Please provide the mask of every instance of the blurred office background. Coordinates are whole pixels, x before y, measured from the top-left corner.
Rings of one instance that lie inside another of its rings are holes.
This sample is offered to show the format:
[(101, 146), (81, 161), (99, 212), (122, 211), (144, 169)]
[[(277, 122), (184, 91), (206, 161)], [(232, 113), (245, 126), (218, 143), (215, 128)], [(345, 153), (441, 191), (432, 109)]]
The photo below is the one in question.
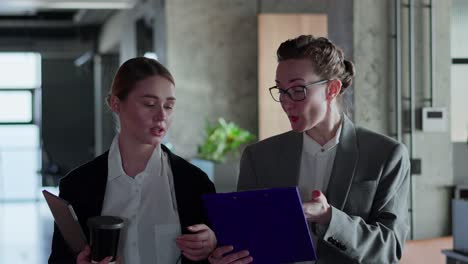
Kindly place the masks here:
[[(410, 240), (422, 241), (449, 237), (441, 247), (451, 247), (451, 200), (455, 197), (468, 197), (468, 89), (466, 79), (468, 72), (468, 0), (287, 0), (0, 0), (0, 263), (45, 263), (50, 252), (53, 220), (40, 192), (44, 189), (57, 193), (57, 181), (74, 167), (106, 151), (115, 133), (113, 118), (104, 101), (115, 71), (122, 62), (137, 55), (156, 58), (170, 69), (176, 80), (177, 108), (174, 122), (165, 140), (177, 154), (189, 159), (197, 157), (197, 146), (201, 143), (206, 122), (214, 122), (220, 117), (233, 121), (262, 139), (289, 130), (288, 123), (278, 104), (271, 100), (267, 88), (274, 85), (275, 51), (281, 41), (302, 34), (327, 36), (344, 49), (345, 53), (356, 65), (357, 75), (352, 88), (345, 98), (352, 106), (348, 110), (355, 123), (390, 136), (405, 143), (410, 151), (412, 166), (410, 208), (411, 222)], [(231, 165), (227, 171), (215, 173), (214, 181), (219, 191), (233, 191), (235, 187), (239, 159), (234, 155), (226, 162)]]

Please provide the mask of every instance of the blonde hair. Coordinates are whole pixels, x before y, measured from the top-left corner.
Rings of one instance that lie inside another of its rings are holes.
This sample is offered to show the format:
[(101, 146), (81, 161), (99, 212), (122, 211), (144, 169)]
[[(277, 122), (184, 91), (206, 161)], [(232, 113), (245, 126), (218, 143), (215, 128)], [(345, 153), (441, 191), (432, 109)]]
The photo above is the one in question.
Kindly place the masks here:
[(122, 101), (126, 99), (129, 93), (133, 90), (136, 83), (149, 77), (157, 75), (164, 77), (168, 80), (173, 84), (175, 84), (174, 79), (172, 75), (169, 70), (156, 60), (144, 57), (136, 57), (128, 60), (120, 66), (114, 78), (109, 92), (106, 98), (106, 101), (109, 107), (110, 105), (110, 97), (113, 95), (117, 97)]

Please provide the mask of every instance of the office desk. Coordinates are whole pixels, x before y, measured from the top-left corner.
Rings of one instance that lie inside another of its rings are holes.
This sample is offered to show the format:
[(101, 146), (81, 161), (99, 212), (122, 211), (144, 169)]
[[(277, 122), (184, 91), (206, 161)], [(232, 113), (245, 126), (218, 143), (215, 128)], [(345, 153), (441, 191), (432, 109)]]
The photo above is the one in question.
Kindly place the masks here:
[(442, 250), (442, 252), (445, 256), (446, 254), (446, 264), (464, 264), (462, 263), (468, 264), (468, 254), (462, 254), (458, 252), (456, 252), (452, 250)]

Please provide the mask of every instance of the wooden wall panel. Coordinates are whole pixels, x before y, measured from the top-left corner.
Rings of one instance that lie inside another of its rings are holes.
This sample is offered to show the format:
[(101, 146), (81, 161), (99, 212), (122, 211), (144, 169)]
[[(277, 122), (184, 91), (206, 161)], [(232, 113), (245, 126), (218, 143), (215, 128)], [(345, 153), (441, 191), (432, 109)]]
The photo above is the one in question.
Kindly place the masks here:
[(258, 17), (258, 61), (259, 85), (258, 89), (259, 101), (259, 140), (267, 138), (290, 130), (290, 124), (279, 103), (274, 101), (269, 94), (268, 88), (275, 85), (275, 78), (277, 62), (276, 61), (276, 51), (280, 44), (287, 39), (294, 38), (303, 34), (311, 34), (315, 36), (327, 36), (327, 15), (323, 14), (260, 14)]

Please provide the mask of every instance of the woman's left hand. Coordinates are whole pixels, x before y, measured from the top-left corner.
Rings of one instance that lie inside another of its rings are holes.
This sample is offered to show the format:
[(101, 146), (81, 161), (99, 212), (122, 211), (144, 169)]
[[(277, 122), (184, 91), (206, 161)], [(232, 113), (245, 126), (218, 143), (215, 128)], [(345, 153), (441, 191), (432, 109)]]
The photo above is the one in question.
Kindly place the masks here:
[(183, 255), (189, 259), (193, 261), (198, 261), (202, 260), (207, 259), (211, 252), (216, 248), (217, 242), (216, 237), (214, 233), (209, 227), (204, 224), (196, 224), (198, 225), (189, 226), (188, 230), (194, 233), (192, 234), (185, 234), (177, 237), (176, 241), (177, 247), (181, 250)]
[(313, 222), (326, 225), (330, 223), (331, 219), (331, 206), (329, 205), (325, 196), (322, 192), (318, 190), (314, 190), (312, 193), (312, 198), (310, 201), (303, 203), (302, 207), (307, 220)]

